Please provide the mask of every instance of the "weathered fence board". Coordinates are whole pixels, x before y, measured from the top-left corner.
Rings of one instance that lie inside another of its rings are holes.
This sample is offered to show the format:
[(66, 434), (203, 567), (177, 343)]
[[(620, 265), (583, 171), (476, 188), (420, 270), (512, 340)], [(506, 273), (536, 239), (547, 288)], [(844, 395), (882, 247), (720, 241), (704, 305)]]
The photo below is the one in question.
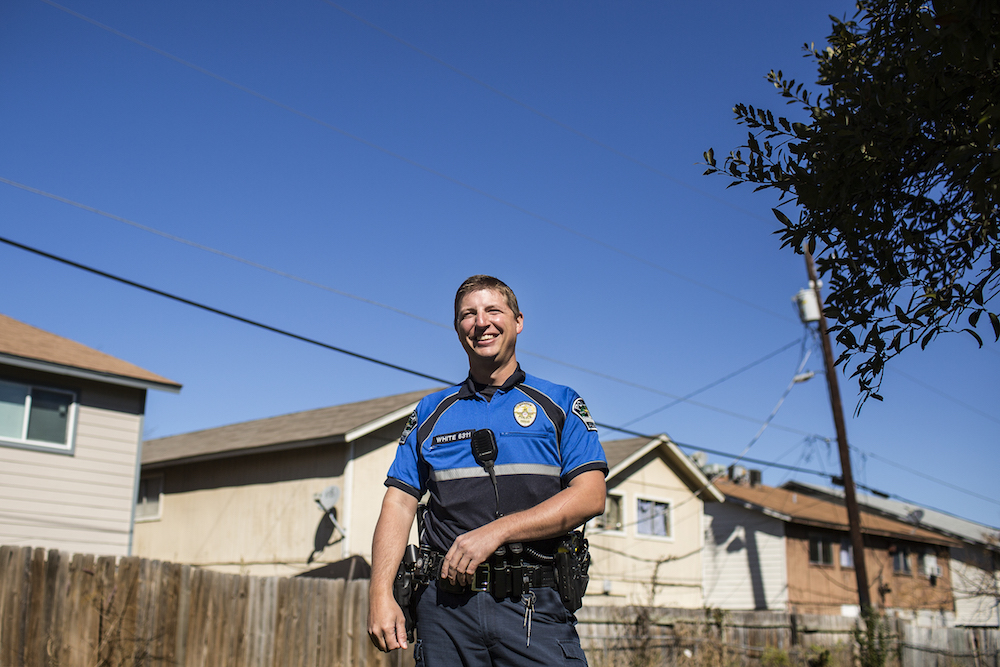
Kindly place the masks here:
[[(401, 667), (412, 663), (412, 649), (382, 655), (366, 636), (368, 581), (246, 577), (224, 574), (189, 566), (131, 558), (113, 559), (2, 545), (0, 549), (0, 666), (5, 667), (230, 667)], [(825, 664), (850, 667), (854, 658), (854, 619), (777, 613), (631, 607), (586, 607), (578, 612), (578, 629), (592, 667), (639, 665), (759, 667), (763, 664), (796, 667), (823, 663), (822, 652), (828, 651)], [(902, 667), (1000, 667), (997, 629), (923, 628), (896, 619), (891, 626)]]

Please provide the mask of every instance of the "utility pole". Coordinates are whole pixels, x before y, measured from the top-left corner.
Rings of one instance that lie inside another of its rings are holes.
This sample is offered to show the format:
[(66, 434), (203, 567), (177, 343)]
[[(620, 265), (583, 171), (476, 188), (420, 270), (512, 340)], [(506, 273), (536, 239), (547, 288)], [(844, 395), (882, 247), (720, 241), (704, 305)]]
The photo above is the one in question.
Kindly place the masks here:
[(845, 500), (848, 517), (850, 539), (854, 554), (854, 562), (858, 591), (859, 603), (862, 611), (871, 609), (871, 602), (864, 553), (864, 545), (860, 522), (860, 515), (854, 485), (842, 406), (832, 350), (825, 316), (823, 312), (823, 304), (813, 258), (808, 248), (804, 248), (808, 275), (811, 287), (814, 291), (819, 311), (819, 328), (824, 357), (827, 381), (839, 450), (845, 494)]

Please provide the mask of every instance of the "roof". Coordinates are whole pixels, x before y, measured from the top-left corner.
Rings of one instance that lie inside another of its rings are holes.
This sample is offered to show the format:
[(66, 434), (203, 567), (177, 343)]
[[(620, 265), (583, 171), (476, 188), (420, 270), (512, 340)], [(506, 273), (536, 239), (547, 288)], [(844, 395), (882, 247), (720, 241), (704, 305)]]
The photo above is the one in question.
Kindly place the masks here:
[(29, 325), (4, 315), (0, 314), (0, 363), (30, 369), (100, 381), (108, 383), (141, 388), (152, 388), (175, 392), (180, 391), (180, 384), (122, 360), (79, 343)]
[[(957, 517), (912, 503), (858, 493), (857, 498), (859, 505), (880, 513), (957, 538), (963, 541), (976, 544), (995, 551), (1000, 551), (1000, 529)], [(789, 489), (833, 499), (834, 502), (843, 502), (844, 490), (800, 482), (788, 482), (782, 486)]]
[(387, 397), (283, 415), (146, 441), (143, 446), (142, 465), (156, 467), (200, 460), (234, 457), (257, 453), (318, 445), (350, 442), (408, 415), (421, 398), (437, 388), (410, 392)]
[[(732, 502), (790, 523), (848, 532), (849, 528), (846, 508), (839, 504), (790, 490), (762, 485), (748, 486), (717, 478), (715, 483), (721, 492), (725, 494), (728, 502)], [(948, 546), (957, 546), (954, 541), (937, 533), (862, 510), (860, 518), (862, 533)]]
[(614, 478), (649, 452), (658, 449), (667, 460), (671, 467), (696, 495), (707, 501), (724, 502), (724, 497), (694, 463), (684, 454), (665, 433), (652, 438), (642, 437), (611, 441), (602, 443), (609, 466), (608, 480)]

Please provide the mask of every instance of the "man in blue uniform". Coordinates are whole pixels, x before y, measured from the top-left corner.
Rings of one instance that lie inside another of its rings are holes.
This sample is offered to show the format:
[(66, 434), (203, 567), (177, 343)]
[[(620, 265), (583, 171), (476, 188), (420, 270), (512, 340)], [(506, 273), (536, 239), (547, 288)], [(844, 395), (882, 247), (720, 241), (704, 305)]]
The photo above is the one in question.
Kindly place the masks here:
[[(467, 381), (423, 398), (404, 430), (386, 482), (387, 490), (374, 536), (368, 624), (371, 640), (383, 652), (407, 646), (404, 615), (391, 589), (421, 497), (428, 495), (420, 539), (440, 563), (440, 573), (419, 593), (415, 609), (418, 638), (414, 649), (417, 665), (585, 665), (573, 615), (566, 607), (553, 571), (557, 546), (571, 530), (604, 511), (607, 465), (594, 424), (582, 399), (571, 389), (525, 374), (516, 360), (515, 347), (524, 319), (512, 289), (491, 276), (473, 276), (463, 283), (455, 297), (455, 328), (470, 362)], [(488, 430), (496, 442), (495, 467), (476, 456), (470, 443)]]

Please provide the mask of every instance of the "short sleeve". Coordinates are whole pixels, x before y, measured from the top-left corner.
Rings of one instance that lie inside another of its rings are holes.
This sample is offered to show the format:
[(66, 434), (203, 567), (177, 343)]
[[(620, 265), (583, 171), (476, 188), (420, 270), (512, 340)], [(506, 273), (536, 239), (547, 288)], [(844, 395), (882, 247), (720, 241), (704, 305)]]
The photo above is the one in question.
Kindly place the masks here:
[(425, 488), (424, 480), (421, 479), (417, 439), (418, 412), (414, 409), (400, 437), (394, 460), (389, 469), (385, 485), (398, 488), (418, 499), (423, 495)]

